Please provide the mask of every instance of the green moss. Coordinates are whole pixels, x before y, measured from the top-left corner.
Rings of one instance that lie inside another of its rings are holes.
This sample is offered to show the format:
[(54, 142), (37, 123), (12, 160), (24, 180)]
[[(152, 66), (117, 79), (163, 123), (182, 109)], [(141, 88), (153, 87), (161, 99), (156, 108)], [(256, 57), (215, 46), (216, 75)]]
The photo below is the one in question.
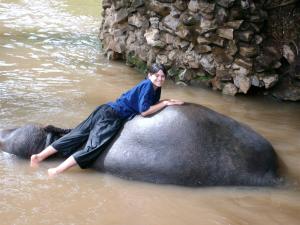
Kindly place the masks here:
[(147, 66), (146, 62), (145, 62), (137, 57), (137, 56), (134, 55), (134, 53), (129, 53), (126, 58), (126, 63), (127, 65), (135, 67), (137, 70), (144, 74), (147, 72)]
[(214, 77), (208, 74), (202, 73), (197, 73), (197, 77), (194, 79), (201, 81), (208, 81), (212, 79)]
[(168, 76), (171, 77), (178, 77), (178, 75), (184, 70), (173, 67), (171, 67), (168, 71)]

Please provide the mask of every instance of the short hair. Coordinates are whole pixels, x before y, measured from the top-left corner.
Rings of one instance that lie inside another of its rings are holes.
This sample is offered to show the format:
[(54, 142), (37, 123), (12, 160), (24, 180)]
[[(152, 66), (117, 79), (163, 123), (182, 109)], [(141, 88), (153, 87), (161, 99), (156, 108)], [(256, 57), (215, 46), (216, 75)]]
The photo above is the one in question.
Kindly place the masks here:
[(154, 74), (158, 72), (160, 70), (162, 70), (166, 77), (167, 77), (167, 71), (164, 65), (162, 64), (161, 64), (156, 63), (152, 64), (149, 70), (150, 75), (151, 74)]

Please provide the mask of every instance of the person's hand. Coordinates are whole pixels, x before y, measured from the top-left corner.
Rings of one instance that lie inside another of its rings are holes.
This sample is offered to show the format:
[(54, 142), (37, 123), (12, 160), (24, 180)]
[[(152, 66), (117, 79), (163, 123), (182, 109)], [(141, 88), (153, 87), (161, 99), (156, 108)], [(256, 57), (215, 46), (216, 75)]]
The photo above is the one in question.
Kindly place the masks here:
[(183, 101), (174, 99), (167, 99), (169, 100), (164, 100), (164, 104), (167, 106), (176, 105), (182, 105), (185, 103)]

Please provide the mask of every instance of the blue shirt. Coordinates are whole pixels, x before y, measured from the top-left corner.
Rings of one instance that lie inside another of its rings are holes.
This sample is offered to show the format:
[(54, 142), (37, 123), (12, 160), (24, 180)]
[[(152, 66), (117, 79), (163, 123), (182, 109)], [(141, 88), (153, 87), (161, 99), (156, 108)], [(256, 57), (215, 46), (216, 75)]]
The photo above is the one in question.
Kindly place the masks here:
[(155, 104), (159, 101), (161, 93), (161, 89), (160, 87), (155, 90), (154, 89), (153, 85), (150, 79), (145, 79), (128, 91), (120, 96), (115, 102), (112, 102), (106, 103), (110, 106), (123, 118), (130, 118), (136, 115), (148, 110), (151, 106)]

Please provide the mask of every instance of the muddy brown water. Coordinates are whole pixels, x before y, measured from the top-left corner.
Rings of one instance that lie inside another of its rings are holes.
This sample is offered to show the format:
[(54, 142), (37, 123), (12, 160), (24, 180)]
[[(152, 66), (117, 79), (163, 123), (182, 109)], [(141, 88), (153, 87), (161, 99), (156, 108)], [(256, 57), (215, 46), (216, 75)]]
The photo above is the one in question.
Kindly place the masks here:
[[(123, 180), (115, 177), (90, 170), (82, 170), (75, 168), (54, 179), (48, 179), (46, 174), (47, 168), (57, 165), (59, 161), (54, 160), (43, 163), (38, 170), (30, 169), (29, 162), (0, 151), (0, 224), (6, 225), (15, 224), (60, 224), (151, 225), (187, 224), (192, 225), (284, 224), (297, 225), (300, 220), (300, 107), (299, 103), (280, 103), (270, 99), (259, 97), (229, 97), (210, 90), (193, 87), (177, 87), (169, 80), (163, 89), (162, 98), (175, 98), (204, 105), (246, 124), (261, 134), (271, 142), (280, 158), (283, 175), (289, 179), (287, 185), (281, 188), (225, 187), (188, 188), (165, 185), (157, 185)], [(72, 127), (82, 120), (98, 105), (114, 99), (144, 78), (141, 74), (119, 62), (108, 62), (102, 54), (97, 38), (100, 21), (100, 3), (96, 1), (71, 0), (67, 1), (50, 1), (44, 0), (10, 1), (0, 1), (0, 128), (12, 127), (31, 122), (43, 124), (52, 124), (62, 127)]]

